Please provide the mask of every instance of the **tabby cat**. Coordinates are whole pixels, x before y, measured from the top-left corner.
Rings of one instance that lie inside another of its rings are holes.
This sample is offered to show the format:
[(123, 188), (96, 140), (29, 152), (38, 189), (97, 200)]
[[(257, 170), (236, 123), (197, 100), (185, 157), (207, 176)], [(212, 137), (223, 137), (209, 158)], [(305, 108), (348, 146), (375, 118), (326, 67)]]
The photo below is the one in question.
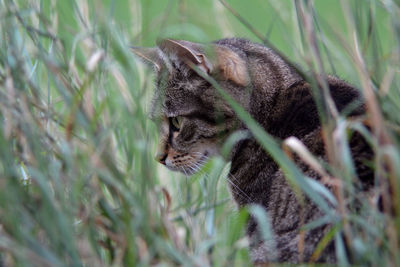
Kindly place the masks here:
[[(151, 118), (161, 121), (160, 134), (160, 150), (156, 158), (169, 169), (182, 172), (188, 175), (193, 173), (210, 157), (217, 154), (221, 146), (229, 135), (238, 130), (247, 130), (245, 124), (240, 121), (235, 113), (212, 85), (199, 75), (199, 71), (214, 78), (221, 87), (246, 109), (249, 113), (269, 134), (281, 140), (294, 135), (303, 142), (314, 155), (326, 158), (323, 145), (319, 118), (309, 84), (286, 62), (271, 49), (244, 39), (230, 38), (216, 41), (208, 45), (179, 40), (166, 39), (159, 42), (156, 48), (144, 48), (132, 47), (133, 52), (154, 65), (156, 73), (156, 89), (151, 112)], [(308, 223), (324, 215), (309, 199), (302, 210), (295, 195), (278, 166), (250, 134), (248, 138), (237, 142), (228, 158), (231, 162), (230, 176), (232, 197), (240, 207), (255, 203), (264, 207), (270, 217), (275, 241), (271, 244), (261, 241), (255, 220), (250, 218), (247, 231), (250, 241), (252, 259), (255, 263), (276, 261), (293, 263), (309, 260), (318, 243), (329, 229), (329, 225), (310, 230), (305, 234), (303, 250), (299, 248), (300, 235), (299, 230), (301, 223)], [(332, 97), (339, 111), (361, 97), (357, 90), (345, 82), (334, 77), (327, 77)], [(329, 244), (318, 259), (322, 262), (336, 262), (334, 244)], [(356, 159), (359, 175), (366, 177), (371, 175), (362, 165), (360, 160)], [(317, 179), (321, 178), (304, 164), (300, 164), (301, 169), (309, 176)], [(368, 154), (367, 149), (362, 148), (353, 148), (353, 156)], [(353, 109), (352, 115), (363, 114), (363, 106)]]

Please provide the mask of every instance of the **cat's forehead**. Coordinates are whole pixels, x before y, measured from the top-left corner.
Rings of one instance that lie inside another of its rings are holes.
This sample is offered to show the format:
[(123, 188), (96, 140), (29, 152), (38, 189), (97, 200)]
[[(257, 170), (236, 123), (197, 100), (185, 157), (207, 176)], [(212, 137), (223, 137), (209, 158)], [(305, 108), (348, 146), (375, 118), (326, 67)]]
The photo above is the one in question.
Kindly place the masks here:
[(182, 116), (201, 113), (211, 108), (209, 104), (213, 102), (211, 99), (214, 92), (211, 85), (195, 71), (191, 68), (177, 55), (173, 53), (165, 54), (161, 51), (159, 51), (162, 56), (162, 63), (160, 65), (160, 69), (157, 73), (155, 93), (150, 116), (155, 117), (165, 116), (167, 117)]
[(183, 71), (176, 71), (162, 77), (159, 77), (156, 88), (152, 106), (152, 117), (160, 116), (165, 116), (169, 117), (189, 115), (189, 114), (198, 113), (199, 111), (204, 109), (204, 101), (203, 97), (205, 94), (209, 94), (209, 86), (206, 81), (189, 70)]

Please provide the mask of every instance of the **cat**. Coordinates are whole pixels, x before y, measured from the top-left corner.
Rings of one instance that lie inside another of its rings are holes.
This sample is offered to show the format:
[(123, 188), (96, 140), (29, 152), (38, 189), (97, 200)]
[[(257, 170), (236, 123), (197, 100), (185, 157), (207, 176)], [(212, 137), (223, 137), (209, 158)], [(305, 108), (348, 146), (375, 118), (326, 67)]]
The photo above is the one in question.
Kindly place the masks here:
[[(230, 105), (226, 103), (214, 87), (197, 72), (212, 76), (223, 89), (227, 92), (271, 135), (280, 140), (293, 136), (301, 140), (313, 154), (326, 159), (319, 117), (310, 86), (299, 73), (272, 49), (245, 39), (229, 38), (216, 41), (208, 45), (181, 40), (162, 39), (155, 48), (131, 47), (134, 53), (153, 65), (156, 73), (156, 88), (150, 114), (152, 119), (160, 121), (160, 147), (156, 159), (171, 170), (181, 172), (187, 175), (193, 174), (210, 157), (219, 153), (221, 146), (230, 134), (238, 130), (247, 131), (246, 125), (240, 121)], [(229, 177), (234, 200), (241, 207), (251, 204), (259, 204), (268, 212), (273, 230), (274, 240), (270, 243), (262, 241), (254, 217), (249, 219), (247, 231), (250, 242), (250, 255), (254, 263), (277, 262), (308, 262), (320, 239), (331, 229), (329, 224), (305, 232), (303, 250), (299, 248), (301, 222), (308, 223), (323, 216), (323, 212), (307, 198), (302, 209), (295, 194), (287, 182), (282, 171), (250, 133), (248, 138), (238, 141), (234, 146), (229, 156), (231, 165)], [(361, 98), (357, 89), (336, 77), (328, 76), (327, 81), (333, 99), (339, 111)], [(371, 179), (371, 172), (362, 163), (362, 157), (368, 158), (370, 151), (355, 139), (352, 152), (357, 166), (357, 171), (362, 181)], [(320, 255), (317, 261), (335, 263), (336, 259), (334, 244), (331, 242)], [(298, 162), (299, 167), (309, 176), (315, 179), (321, 178), (304, 164)], [(351, 115), (361, 115), (365, 111), (362, 104), (353, 109)]]

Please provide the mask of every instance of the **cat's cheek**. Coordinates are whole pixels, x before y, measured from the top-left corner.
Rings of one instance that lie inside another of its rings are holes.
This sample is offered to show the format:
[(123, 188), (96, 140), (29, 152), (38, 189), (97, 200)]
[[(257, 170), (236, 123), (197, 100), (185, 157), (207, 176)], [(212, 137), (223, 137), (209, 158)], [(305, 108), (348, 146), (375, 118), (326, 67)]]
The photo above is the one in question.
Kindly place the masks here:
[(168, 151), (168, 153), (165, 159), (165, 166), (171, 170), (175, 171), (179, 170), (178, 171), (183, 168), (188, 164), (189, 158), (187, 157), (188, 155), (188, 153), (180, 153), (175, 151), (174, 149), (170, 148)]
[(219, 154), (219, 150), (216, 145), (212, 144), (212, 145), (203, 146), (198, 148), (198, 150), (203, 156), (204, 157), (209, 158), (213, 156), (215, 156)]

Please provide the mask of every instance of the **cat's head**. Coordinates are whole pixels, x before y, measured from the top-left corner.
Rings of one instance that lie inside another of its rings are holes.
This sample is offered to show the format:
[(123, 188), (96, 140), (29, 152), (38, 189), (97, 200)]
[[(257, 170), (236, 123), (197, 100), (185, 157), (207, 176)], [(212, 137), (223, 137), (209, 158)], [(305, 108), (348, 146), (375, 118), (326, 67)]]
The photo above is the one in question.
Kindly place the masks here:
[(156, 159), (170, 169), (187, 174), (195, 173), (209, 157), (216, 154), (224, 140), (238, 125), (238, 121), (233, 111), (212, 85), (199, 75), (199, 71), (214, 78), (220, 85), (224, 89), (243, 105), (247, 105), (249, 90), (248, 91), (249, 77), (245, 56), (227, 47), (215, 44), (209, 45), (167, 39), (159, 42), (156, 48), (144, 48), (132, 47), (133, 52), (154, 66), (156, 74), (156, 88), (150, 115), (152, 119), (160, 123), (160, 137), (159, 148)]

